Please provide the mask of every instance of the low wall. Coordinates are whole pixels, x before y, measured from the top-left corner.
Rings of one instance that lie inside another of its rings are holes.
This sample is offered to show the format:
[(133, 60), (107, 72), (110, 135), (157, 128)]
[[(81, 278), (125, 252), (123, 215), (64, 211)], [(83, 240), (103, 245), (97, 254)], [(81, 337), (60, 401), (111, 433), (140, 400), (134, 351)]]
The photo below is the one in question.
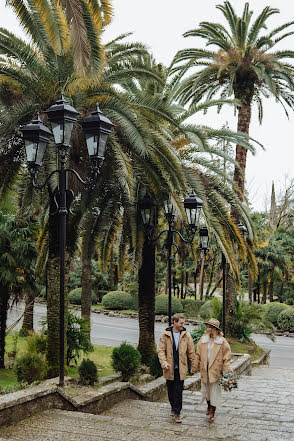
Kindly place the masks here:
[[(73, 398), (57, 386), (52, 384), (56, 383), (57, 379), (47, 381), (41, 385), (4, 395), (0, 396), (0, 426), (11, 425), (36, 413), (55, 408), (64, 410), (75, 411), (98, 414), (121, 401), (128, 399), (139, 399), (149, 401), (157, 401), (166, 394), (166, 383), (165, 378), (161, 377), (155, 380), (137, 387), (128, 382), (123, 382), (117, 381), (103, 386), (98, 389), (92, 388), (87, 393)], [(233, 371), (239, 375), (251, 375), (251, 357), (247, 354), (234, 354), (238, 357), (232, 364)], [(197, 390), (200, 386), (200, 375), (199, 373), (186, 379), (184, 389)]]

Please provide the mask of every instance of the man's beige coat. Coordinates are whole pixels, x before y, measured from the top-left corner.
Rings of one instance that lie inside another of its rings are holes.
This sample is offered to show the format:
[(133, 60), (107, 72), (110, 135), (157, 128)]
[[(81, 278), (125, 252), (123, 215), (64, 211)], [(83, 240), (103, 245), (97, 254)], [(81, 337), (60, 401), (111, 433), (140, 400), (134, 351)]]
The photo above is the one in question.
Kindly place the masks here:
[(231, 351), (230, 346), (226, 339), (221, 336), (217, 336), (214, 340), (214, 345), (211, 352), (210, 361), (207, 369), (207, 361), (208, 347), (209, 337), (206, 333), (201, 338), (197, 346), (196, 357), (196, 370), (200, 367), (201, 381), (204, 383), (210, 382), (211, 383), (218, 382), (221, 372), (230, 372), (231, 370), (230, 364), (231, 356)]
[[(180, 379), (183, 380), (186, 378), (187, 370), (187, 355), (191, 363), (191, 371), (195, 372), (196, 366), (196, 359), (195, 350), (192, 338), (184, 327), (180, 335), (178, 350), (179, 354), (179, 369)], [(174, 380), (173, 350), (173, 340), (171, 331), (168, 327), (162, 335), (160, 341), (158, 345), (158, 356), (161, 366), (166, 362), (169, 364), (169, 370), (163, 370), (164, 377), (168, 380)]]

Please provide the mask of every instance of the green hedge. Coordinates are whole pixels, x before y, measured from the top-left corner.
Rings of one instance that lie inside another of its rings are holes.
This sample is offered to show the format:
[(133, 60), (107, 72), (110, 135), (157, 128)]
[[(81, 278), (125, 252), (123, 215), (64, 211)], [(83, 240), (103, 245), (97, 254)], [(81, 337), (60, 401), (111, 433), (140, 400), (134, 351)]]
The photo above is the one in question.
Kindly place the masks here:
[(279, 315), (283, 310), (288, 309), (291, 307), (283, 303), (276, 302), (272, 302), (272, 303), (267, 304), (265, 308), (265, 316), (266, 320), (267, 320), (276, 326), (278, 325), (278, 319)]
[(199, 314), (200, 309), (204, 302), (200, 300), (186, 299), (181, 299), (180, 301), (183, 307), (183, 313), (184, 313), (186, 317), (191, 317), (196, 318)]
[(201, 306), (200, 311), (200, 316), (203, 320), (207, 320), (211, 318), (212, 316), (212, 307), (211, 302), (212, 301), (208, 300)]
[[(77, 305), (81, 305), (81, 302), (82, 288), (76, 288), (69, 292), (69, 302), (72, 304)], [(92, 293), (92, 304), (96, 304), (97, 303), (97, 299), (95, 294), (93, 290)]]
[(291, 308), (287, 309), (286, 309), (281, 312), (280, 313), (278, 317), (278, 327), (283, 331), (285, 331), (294, 332), (294, 308), (289, 307)]
[[(163, 294), (155, 297), (155, 313), (158, 314), (163, 314), (167, 315), (168, 313), (168, 296)], [(172, 314), (179, 313), (183, 312), (183, 307), (179, 299), (172, 297)]]
[(132, 296), (128, 293), (123, 291), (111, 291), (103, 297), (102, 301), (102, 305), (106, 308), (114, 310), (123, 310), (132, 309), (133, 307), (133, 300)]

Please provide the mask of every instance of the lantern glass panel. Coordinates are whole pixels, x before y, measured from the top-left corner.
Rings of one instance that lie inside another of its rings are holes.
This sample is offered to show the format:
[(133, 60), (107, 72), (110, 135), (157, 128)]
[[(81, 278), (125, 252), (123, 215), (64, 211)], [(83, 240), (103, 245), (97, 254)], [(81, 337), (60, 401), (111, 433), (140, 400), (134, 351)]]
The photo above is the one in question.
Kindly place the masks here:
[(38, 147), (38, 143), (36, 143), (30, 140), (25, 140), (25, 144), (27, 160), (29, 162), (35, 162), (36, 158), (36, 155)]
[(74, 124), (74, 121), (69, 121), (65, 120), (64, 124), (63, 143), (65, 145), (69, 145), (70, 143), (72, 133)]
[(45, 150), (46, 152), (47, 143), (43, 141), (44, 142), (39, 142), (39, 143), (36, 156), (36, 163), (41, 165), (44, 156)]
[(209, 240), (208, 236), (201, 236), (200, 239), (201, 243), (201, 247), (202, 249), (206, 249), (208, 248), (208, 244)]
[(191, 224), (192, 224), (191, 214), (191, 210), (190, 209), (186, 209), (186, 214), (189, 226)]
[(172, 203), (170, 199), (166, 201), (165, 200), (164, 207), (166, 216), (167, 215), (169, 214), (172, 215), (174, 214), (174, 208)]
[(52, 128), (55, 144), (62, 144), (63, 142), (63, 124), (61, 124), (58, 122), (52, 122)]
[(88, 152), (89, 157), (98, 155), (97, 154), (97, 141), (98, 137), (92, 134), (86, 134), (86, 141)]
[(144, 225), (151, 224), (152, 222), (152, 215), (151, 211), (153, 211), (149, 208), (144, 208), (146, 209), (141, 210), (141, 213)]
[(104, 158), (106, 145), (107, 139), (109, 134), (101, 131), (100, 133), (100, 137), (98, 151), (98, 156), (102, 158)]

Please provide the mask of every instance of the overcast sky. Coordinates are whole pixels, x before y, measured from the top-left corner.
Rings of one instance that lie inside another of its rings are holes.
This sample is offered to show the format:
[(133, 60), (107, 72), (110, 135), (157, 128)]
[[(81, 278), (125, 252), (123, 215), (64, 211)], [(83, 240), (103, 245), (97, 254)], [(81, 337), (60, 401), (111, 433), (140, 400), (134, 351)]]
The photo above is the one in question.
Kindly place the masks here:
[[(107, 29), (103, 37), (104, 41), (108, 41), (123, 33), (133, 32), (132, 40), (145, 43), (150, 49), (157, 61), (168, 65), (177, 51), (184, 48), (201, 46), (200, 39), (193, 37), (183, 38), (182, 34), (186, 31), (196, 27), (202, 21), (223, 21), (222, 13), (216, 9), (215, 5), (223, 2), (212, 0), (199, 1), (195, 0), (141, 0), (112, 0), (115, 15), (112, 23)], [(288, 121), (281, 105), (277, 104), (272, 100), (268, 100), (264, 105), (264, 117), (262, 126), (259, 125), (255, 112), (253, 112), (250, 129), (250, 135), (262, 143), (266, 150), (257, 149), (256, 156), (248, 155), (246, 178), (250, 201), (254, 209), (263, 210), (270, 194), (272, 181), (275, 181), (276, 193), (284, 186), (286, 176), (294, 179), (294, 147), (293, 143), (294, 125), (294, 116), (292, 112)], [(250, 0), (250, 8), (257, 14), (267, 5), (280, 9), (280, 14), (275, 15), (268, 20), (268, 27), (273, 28), (288, 21), (294, 20), (294, 2), (290, 0)], [(205, 117), (197, 115), (196, 123), (203, 124), (218, 128), (227, 121), (231, 129), (236, 129), (237, 122), (232, 110), (223, 109), (219, 116), (211, 109)], [(5, 5), (5, 0), (0, 0), (0, 25), (21, 36), (21, 31), (12, 13)], [(286, 39), (277, 48), (286, 48), (294, 50), (294, 35)], [(241, 0), (230, 0), (237, 13), (242, 11), (245, 2)]]

